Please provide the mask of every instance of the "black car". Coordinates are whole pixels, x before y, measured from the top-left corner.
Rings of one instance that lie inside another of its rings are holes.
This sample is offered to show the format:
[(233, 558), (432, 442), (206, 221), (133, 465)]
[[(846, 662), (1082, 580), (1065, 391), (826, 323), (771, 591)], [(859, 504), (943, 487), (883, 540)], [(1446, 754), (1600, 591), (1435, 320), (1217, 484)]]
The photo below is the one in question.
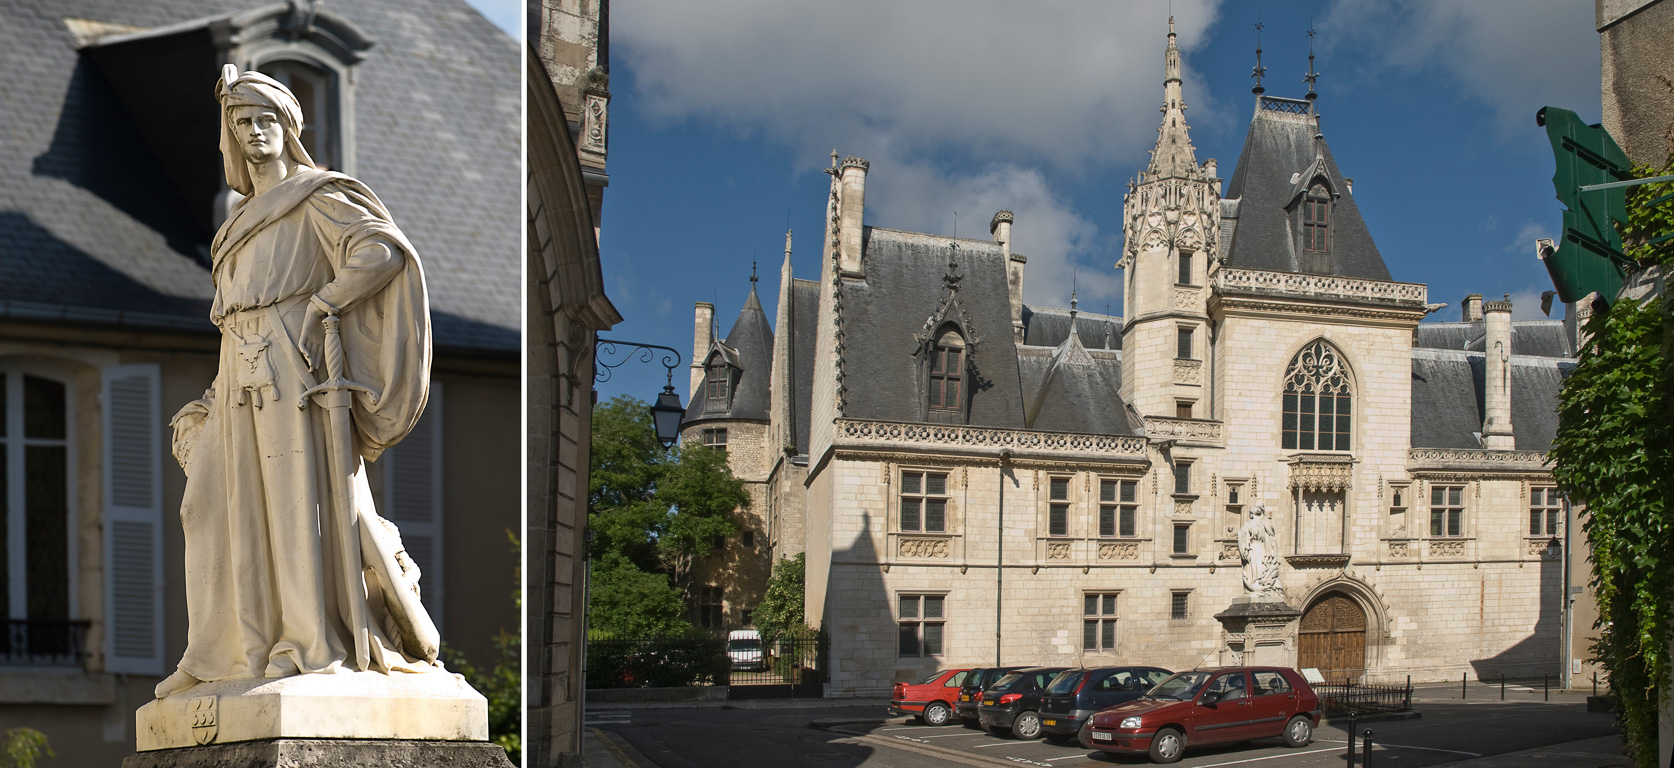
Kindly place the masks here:
[(980, 727), (979, 712), (983, 690), (1003, 676), (1022, 667), (974, 668), (967, 676), (958, 693), (958, 700), (955, 704), (955, 712), (966, 727)]
[(983, 693), (979, 716), (982, 728), (997, 735), (1008, 733), (1016, 738), (1028, 740), (1041, 736), (1041, 718), (1038, 714), (1042, 696), (1049, 683), (1067, 668), (1061, 667), (1032, 667), (1011, 672), (993, 683)]
[(1092, 748), (1090, 736), (1085, 729), (1093, 713), (1138, 698), (1173, 673), (1163, 669), (1151, 667), (1112, 666), (1067, 670), (1054, 679), (1047, 687), (1040, 706), (1041, 730), (1048, 740), (1063, 744), (1077, 739), (1085, 747)]

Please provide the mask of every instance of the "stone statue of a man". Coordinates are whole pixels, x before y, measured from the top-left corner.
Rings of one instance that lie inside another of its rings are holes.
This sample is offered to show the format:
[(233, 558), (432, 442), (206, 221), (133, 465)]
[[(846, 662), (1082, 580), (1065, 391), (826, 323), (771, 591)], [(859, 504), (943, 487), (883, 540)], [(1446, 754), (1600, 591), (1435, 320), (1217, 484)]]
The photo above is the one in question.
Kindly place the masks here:
[(1260, 599), (1282, 600), (1282, 588), (1279, 581), (1280, 574), (1277, 533), (1265, 507), (1257, 506), (1252, 509), (1248, 518), (1238, 532), (1238, 543), (1242, 564), (1243, 584), (1246, 592)]
[(185, 406), (173, 419), (175, 455), (188, 476), (181, 512), (185, 536), (188, 644), (176, 671), (156, 687), (159, 699), (207, 681), (366, 670), (416, 672), (436, 670), (437, 632), (417, 600), (417, 570), (402, 550), (396, 529), (374, 511), (362, 461), (373, 460), (412, 430), (426, 403), (431, 355), (426, 289), (416, 253), (374, 193), (354, 178), (317, 168), (299, 140), (303, 117), (297, 100), (283, 84), (257, 72), (240, 72), (228, 64), (215, 91), (221, 106), (221, 148), (227, 184), (242, 196), (212, 242), (212, 273), (216, 289), (210, 317), (222, 332), (218, 376), (203, 398)]

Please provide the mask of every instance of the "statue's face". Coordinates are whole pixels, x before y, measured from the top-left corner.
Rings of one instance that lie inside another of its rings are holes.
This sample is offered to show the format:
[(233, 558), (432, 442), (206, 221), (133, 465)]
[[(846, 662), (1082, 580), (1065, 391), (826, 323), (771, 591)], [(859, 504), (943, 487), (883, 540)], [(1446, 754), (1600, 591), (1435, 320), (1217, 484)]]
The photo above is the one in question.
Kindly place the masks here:
[(229, 116), (232, 122), (232, 130), (247, 161), (253, 164), (260, 165), (279, 158), (284, 153), (284, 127), (276, 111), (269, 107), (253, 105), (239, 105), (231, 108)]

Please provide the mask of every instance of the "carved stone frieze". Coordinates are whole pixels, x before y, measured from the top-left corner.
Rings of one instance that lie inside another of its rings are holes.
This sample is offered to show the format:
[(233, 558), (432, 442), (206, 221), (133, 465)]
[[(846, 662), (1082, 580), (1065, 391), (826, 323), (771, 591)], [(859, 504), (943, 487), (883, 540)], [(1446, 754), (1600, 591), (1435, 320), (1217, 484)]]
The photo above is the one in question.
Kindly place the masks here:
[(1533, 538), (1527, 539), (1527, 554), (1531, 557), (1540, 557), (1544, 559), (1560, 559), (1562, 555), (1562, 548), (1560, 540), (1553, 538)]
[(1290, 465), (1289, 487), (1309, 491), (1343, 491), (1352, 487), (1353, 471), (1353, 459), (1347, 456), (1327, 455), (1300, 455), (1292, 458)]
[(578, 148), (583, 152), (594, 153), (602, 155), (606, 152), (608, 125), (608, 96), (593, 92), (589, 92), (585, 95), (583, 121), (583, 127)]
[(1146, 434), (1153, 439), (1173, 439), (1185, 444), (1195, 444), (1213, 446), (1224, 446), (1224, 426), (1222, 422), (1216, 421), (1156, 416), (1143, 416)]
[(949, 543), (948, 539), (906, 538), (900, 538), (898, 545), (898, 554), (902, 557), (933, 558), (947, 558), (949, 554)]
[(1237, 541), (1222, 541), (1220, 545), (1219, 560), (1231, 562), (1240, 560), (1240, 556)]
[(1329, 553), (1325, 554), (1302, 554), (1286, 556), (1285, 560), (1291, 567), (1299, 569), (1341, 569), (1349, 563), (1351, 555), (1345, 553)]
[(1051, 451), (1131, 458), (1141, 460), (1145, 459), (1147, 440), (1141, 437), (1114, 436), (1003, 429), (951, 425), (919, 424), (838, 419), (836, 424), (839, 441), (848, 444), (907, 445), (930, 448), (943, 447), (1011, 448), (1015, 450)]
[(1276, 272), (1223, 268), (1217, 272), (1213, 285), (1218, 293), (1255, 295), (1305, 299), (1321, 299), (1395, 305), (1423, 309), (1427, 299), (1427, 288), (1425, 284), (1367, 280), (1326, 275)]
[(1098, 559), (1103, 560), (1134, 561), (1138, 560), (1139, 554), (1139, 542), (1103, 542), (1099, 544)]
[(1440, 470), (1478, 470), (1494, 472), (1515, 472), (1546, 473), (1550, 471), (1548, 454), (1543, 451), (1425, 448), (1409, 449), (1408, 462), (1409, 471)]
[(1461, 540), (1431, 540), (1428, 547), (1428, 555), (1432, 557), (1444, 557), (1461, 558), (1466, 555), (1466, 542)]
[(1388, 556), (1392, 558), (1406, 558), (1410, 556), (1410, 551), (1409, 542), (1403, 541), (1391, 541), (1387, 543), (1388, 551)]
[(1194, 502), (1187, 499), (1176, 499), (1174, 503), (1174, 515), (1177, 517), (1188, 517), (1193, 515), (1193, 510)]
[(1203, 312), (1203, 295), (1199, 289), (1191, 288), (1176, 288), (1173, 293), (1173, 305), (1175, 309), (1190, 312)]
[(1175, 359), (1173, 367), (1175, 384), (1197, 386), (1202, 386), (1202, 372), (1203, 364), (1201, 360), (1183, 359)]
[(1068, 560), (1071, 556), (1072, 547), (1070, 542), (1049, 542), (1046, 547), (1046, 556), (1048, 560)]

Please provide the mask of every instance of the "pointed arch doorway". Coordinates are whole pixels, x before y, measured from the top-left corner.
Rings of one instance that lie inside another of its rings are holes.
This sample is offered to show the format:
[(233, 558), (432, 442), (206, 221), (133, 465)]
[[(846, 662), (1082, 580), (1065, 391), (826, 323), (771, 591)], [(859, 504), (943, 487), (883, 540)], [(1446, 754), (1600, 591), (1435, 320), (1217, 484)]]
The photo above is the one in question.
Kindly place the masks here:
[(1320, 596), (1305, 611), (1299, 622), (1298, 649), (1298, 668), (1317, 668), (1329, 680), (1358, 679), (1365, 670), (1366, 613), (1359, 603), (1344, 593), (1332, 591)]

